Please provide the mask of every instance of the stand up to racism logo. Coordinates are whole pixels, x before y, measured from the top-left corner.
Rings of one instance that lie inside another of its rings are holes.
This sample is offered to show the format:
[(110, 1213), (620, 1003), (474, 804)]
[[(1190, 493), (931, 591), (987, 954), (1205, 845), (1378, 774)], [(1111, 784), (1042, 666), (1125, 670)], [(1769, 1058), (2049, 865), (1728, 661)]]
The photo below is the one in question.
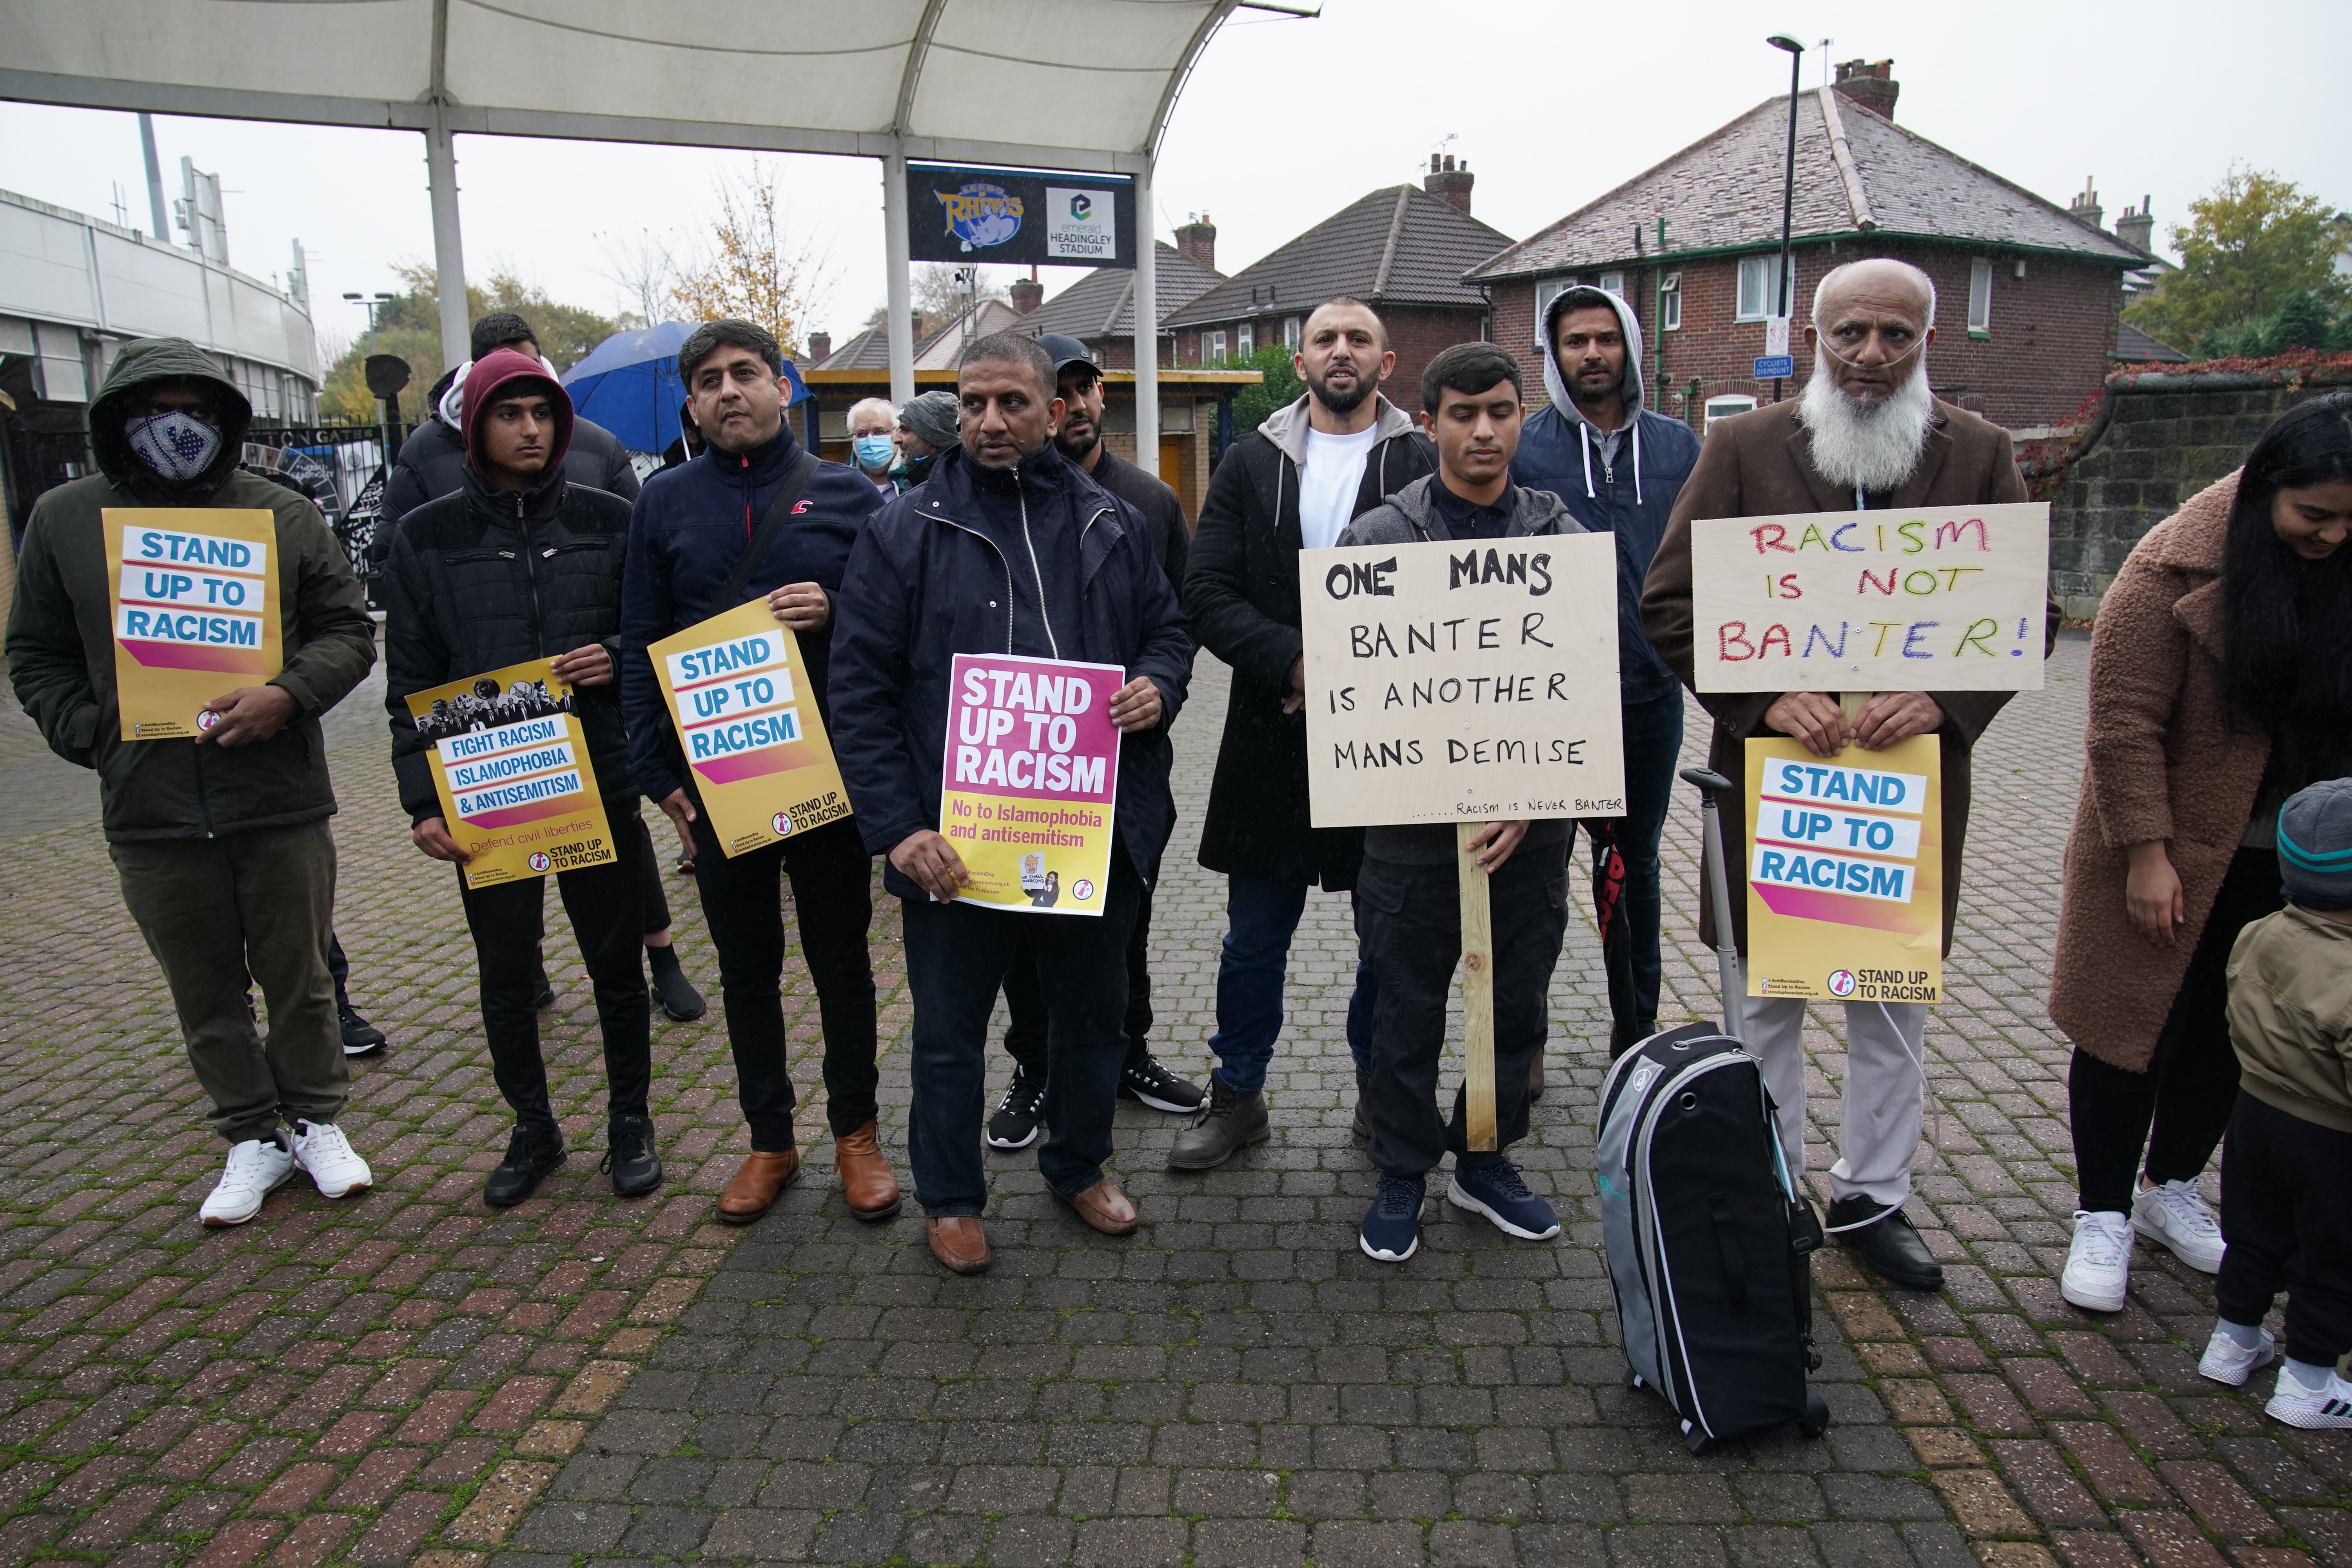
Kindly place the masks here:
[(969, 181), (953, 192), (933, 192), (942, 205), (946, 231), (959, 241), (964, 252), (998, 246), (1011, 240), (1020, 231), (1024, 211), (1023, 201), (997, 184), (984, 181)]

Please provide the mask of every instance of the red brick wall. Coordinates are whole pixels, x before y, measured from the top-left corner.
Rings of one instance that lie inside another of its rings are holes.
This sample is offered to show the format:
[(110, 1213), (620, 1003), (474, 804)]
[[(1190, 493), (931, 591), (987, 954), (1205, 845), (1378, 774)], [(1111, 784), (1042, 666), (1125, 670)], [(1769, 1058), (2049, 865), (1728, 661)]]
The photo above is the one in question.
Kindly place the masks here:
[[(1458, 342), (1480, 341), (1486, 312), (1477, 308), (1399, 306), (1382, 306), (1377, 310), (1389, 332), (1391, 348), (1397, 355), (1396, 365), (1381, 389), (1396, 405), (1412, 414), (1421, 411), (1419, 383), (1423, 369), (1439, 351)], [(1200, 365), (1202, 331), (1224, 331), (1228, 354), (1236, 352), (1241, 320), (1205, 328), (1184, 327), (1176, 333), (1176, 364)], [(1290, 315), (1305, 316), (1306, 310), (1288, 310), (1254, 320), (1254, 348), (1282, 341), (1283, 323)], [(1524, 353), (1521, 359), (1532, 375), (1536, 369)]]
[[(2016, 256), (1886, 241), (1798, 247), (1794, 252), (1797, 377), (1784, 388), (1784, 396), (1797, 395), (1811, 368), (1801, 337), (1812, 290), (1829, 267), (1867, 256), (1891, 255), (1927, 269), (1937, 288), (1937, 342), (1928, 352), (1930, 379), (1938, 395), (2011, 429), (2055, 424), (2102, 386), (2121, 297), (2117, 269), (2096, 263), (2036, 255), (2025, 258), (2027, 277), (2015, 278)], [(1763, 350), (1763, 324), (1735, 321), (1738, 257), (1721, 257), (1667, 263), (1682, 274), (1682, 325), (1664, 335), (1664, 375), (1657, 375), (1658, 335), (1654, 331), (1657, 268), (1627, 268), (1646, 343), (1643, 367), (1652, 409), (1697, 424), (1706, 397), (1742, 393), (1769, 402), (1771, 384), (1752, 380), (1752, 362)], [(1492, 285), (1496, 339), (1515, 353), (1532, 353), (1534, 279), (1513, 279)], [(1994, 267), (1989, 334), (1973, 340), (1966, 329), (1970, 263), (1975, 255), (1989, 255)], [(1697, 399), (1677, 398), (1696, 377), (1700, 384)], [(1530, 403), (1544, 402), (1538, 377), (1531, 378)]]

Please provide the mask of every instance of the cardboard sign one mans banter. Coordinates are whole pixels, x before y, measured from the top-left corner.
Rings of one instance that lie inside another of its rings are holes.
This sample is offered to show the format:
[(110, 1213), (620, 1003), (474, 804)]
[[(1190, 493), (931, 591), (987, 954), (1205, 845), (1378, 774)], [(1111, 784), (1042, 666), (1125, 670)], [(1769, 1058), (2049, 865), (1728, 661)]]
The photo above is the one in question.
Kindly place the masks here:
[(765, 598), (740, 605), (649, 646), (647, 650), (714, 835), (730, 858), (851, 814), (851, 806), (812, 692), (803, 688), (800, 646), (794, 634), (777, 621)]
[[(1610, 534), (1572, 534), (1302, 551), (1299, 563), (1311, 819), (1316, 827), (1455, 823), (1463, 839), (1489, 819), (1621, 816), (1625, 808), (1618, 678), (1615, 543)], [(1496, 1147), (1491, 956), (1485, 874), (1467, 853), (1461, 855), (1465, 1018), (1465, 1123), (1473, 1149)]]
[[(1880, 690), (2029, 690), (2042, 688), (2049, 509), (2042, 502), (1694, 521), (1692, 533), (1695, 684), (1701, 692), (1820, 691), (1840, 695), (1850, 721)], [(1747, 741), (1748, 994), (1842, 1001), (1937, 1001), (1942, 984), (1941, 752), (1935, 735), (1921, 735), (1875, 752), (1850, 745), (1833, 758), (1817, 758), (1793, 739), (1769, 736)]]

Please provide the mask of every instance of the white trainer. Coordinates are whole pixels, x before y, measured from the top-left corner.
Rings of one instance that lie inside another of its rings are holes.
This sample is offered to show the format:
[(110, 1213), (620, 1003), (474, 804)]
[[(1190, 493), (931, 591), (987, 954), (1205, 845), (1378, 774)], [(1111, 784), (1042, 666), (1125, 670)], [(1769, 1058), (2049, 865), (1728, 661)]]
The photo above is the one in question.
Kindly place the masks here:
[(2194, 1182), (2182, 1179), (2139, 1190), (2133, 1200), (2132, 1226), (2139, 1234), (2168, 1248), (2187, 1265), (2209, 1275), (2218, 1273), (2226, 1248), (2218, 1217), (2197, 1190)]
[(2061, 1280), (2062, 1295), (2069, 1302), (2086, 1310), (2116, 1311), (2123, 1309), (2126, 1294), (2133, 1231), (2129, 1216), (2118, 1211), (2078, 1211), (2074, 1213), (2075, 1232)]
[(334, 1124), (297, 1121), (293, 1134), (293, 1157), (310, 1175), (322, 1196), (334, 1200), (371, 1188), (373, 1180), (371, 1168), (352, 1149), (343, 1132)]
[(219, 1228), (247, 1223), (258, 1214), (268, 1194), (287, 1181), (294, 1169), (294, 1157), (275, 1133), (268, 1139), (245, 1141), (230, 1146), (224, 1173), (200, 1207), (200, 1223), (208, 1227)]
[(2232, 1387), (2243, 1386), (2254, 1372), (2273, 1363), (2280, 1356), (2276, 1341), (2266, 1330), (2260, 1332), (2258, 1344), (2251, 1348), (2242, 1346), (2217, 1323), (2197, 1368), (2200, 1376)]
[(2352, 1385), (2341, 1374), (2331, 1370), (2326, 1387), (2315, 1391), (2305, 1387), (2283, 1365), (2279, 1372), (2274, 1394), (2265, 1406), (2266, 1413), (2287, 1426), (2302, 1429), (2352, 1428)]

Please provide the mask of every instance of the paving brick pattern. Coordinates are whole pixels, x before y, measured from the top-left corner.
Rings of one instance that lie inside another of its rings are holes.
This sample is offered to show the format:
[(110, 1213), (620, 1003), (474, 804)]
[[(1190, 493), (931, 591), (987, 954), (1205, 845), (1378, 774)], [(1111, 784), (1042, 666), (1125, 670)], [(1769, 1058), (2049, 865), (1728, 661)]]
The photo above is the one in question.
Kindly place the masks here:
[[(1979, 748), (1980, 797), (1951, 996), (1931, 1025), (1933, 1110), (1914, 1212), (1948, 1269), (1940, 1297), (1878, 1289), (1834, 1252), (1816, 1270), (1832, 1432), (1819, 1443), (1781, 1433), (1694, 1460), (1654, 1399), (1623, 1390), (1588, 1166), (1607, 1017), (1590, 932), (1578, 922), (1554, 986), (1551, 1085), (1520, 1159), (1570, 1222), (1558, 1245), (1517, 1245), (1434, 1204), (1412, 1264), (1370, 1265), (1352, 1242), (1373, 1178), (1347, 1131), (1349, 1075), (1341, 1027), (1352, 949), (1343, 901), (1318, 897), (1295, 955), (1292, 1027), (1272, 1079), (1276, 1136), (1221, 1172), (1181, 1178), (1160, 1169), (1173, 1123), (1124, 1106), (1117, 1164), (1147, 1220), (1131, 1240), (1097, 1238), (1049, 1200), (1027, 1156), (992, 1155), (994, 1272), (968, 1281), (938, 1271), (912, 1216), (874, 1228), (846, 1215), (825, 1159), (756, 1227), (711, 1225), (709, 1199), (745, 1146), (718, 1020), (657, 1030), (656, 1097), (671, 1184), (624, 1204), (594, 1172), (603, 1128), (593, 1017), (560, 919), (548, 950), (564, 994), (547, 1035), (572, 1163), (527, 1205), (494, 1215), (478, 1199), (507, 1127), (476, 1029), (470, 949), (444, 872), (408, 852), (365, 691), (331, 724), (344, 859), (341, 923), (362, 1005), (394, 1033), (395, 1050), (359, 1068), (347, 1126), (378, 1170), (378, 1191), (341, 1205), (289, 1186), (251, 1227), (207, 1235), (193, 1216), (218, 1162), (157, 977), (120, 909), (79, 781), (0, 710), (0, 786), (27, 804), (4, 885), (18, 952), (0, 988), (0, 1559), (10, 1563), (481, 1568), (693, 1559), (953, 1563), (1615, 1563), (1620, 1568), (2352, 1568), (2352, 1441), (2286, 1431), (2192, 1371), (2212, 1310), (2209, 1281), (2142, 1247), (2128, 1308), (2105, 1320), (2074, 1312), (2055, 1293), (2071, 1206), (2062, 1043), (2041, 1013), (2061, 847), (2076, 787), (2084, 646), (2064, 644), (2048, 691), (2016, 702)], [(1223, 694), (1207, 660), (1180, 736), (1181, 827), (1155, 929), (1162, 1050), (1197, 1070), (1211, 1009), (1221, 888), (1190, 861)], [(1711, 959), (1689, 935), (1695, 811), (1671, 827), (1669, 1016), (1711, 1012)], [(1816, 1171), (1843, 1066), (1833, 1012), (1813, 1032)], [(798, 1082), (815, 1089), (815, 1006), (796, 963), (787, 976)], [(908, 1021), (893, 916), (875, 938), (891, 1041)], [(678, 939), (698, 981), (716, 992), (708, 942), (688, 911)], [(903, 1119), (903, 1049), (884, 1064), (886, 1122)]]

